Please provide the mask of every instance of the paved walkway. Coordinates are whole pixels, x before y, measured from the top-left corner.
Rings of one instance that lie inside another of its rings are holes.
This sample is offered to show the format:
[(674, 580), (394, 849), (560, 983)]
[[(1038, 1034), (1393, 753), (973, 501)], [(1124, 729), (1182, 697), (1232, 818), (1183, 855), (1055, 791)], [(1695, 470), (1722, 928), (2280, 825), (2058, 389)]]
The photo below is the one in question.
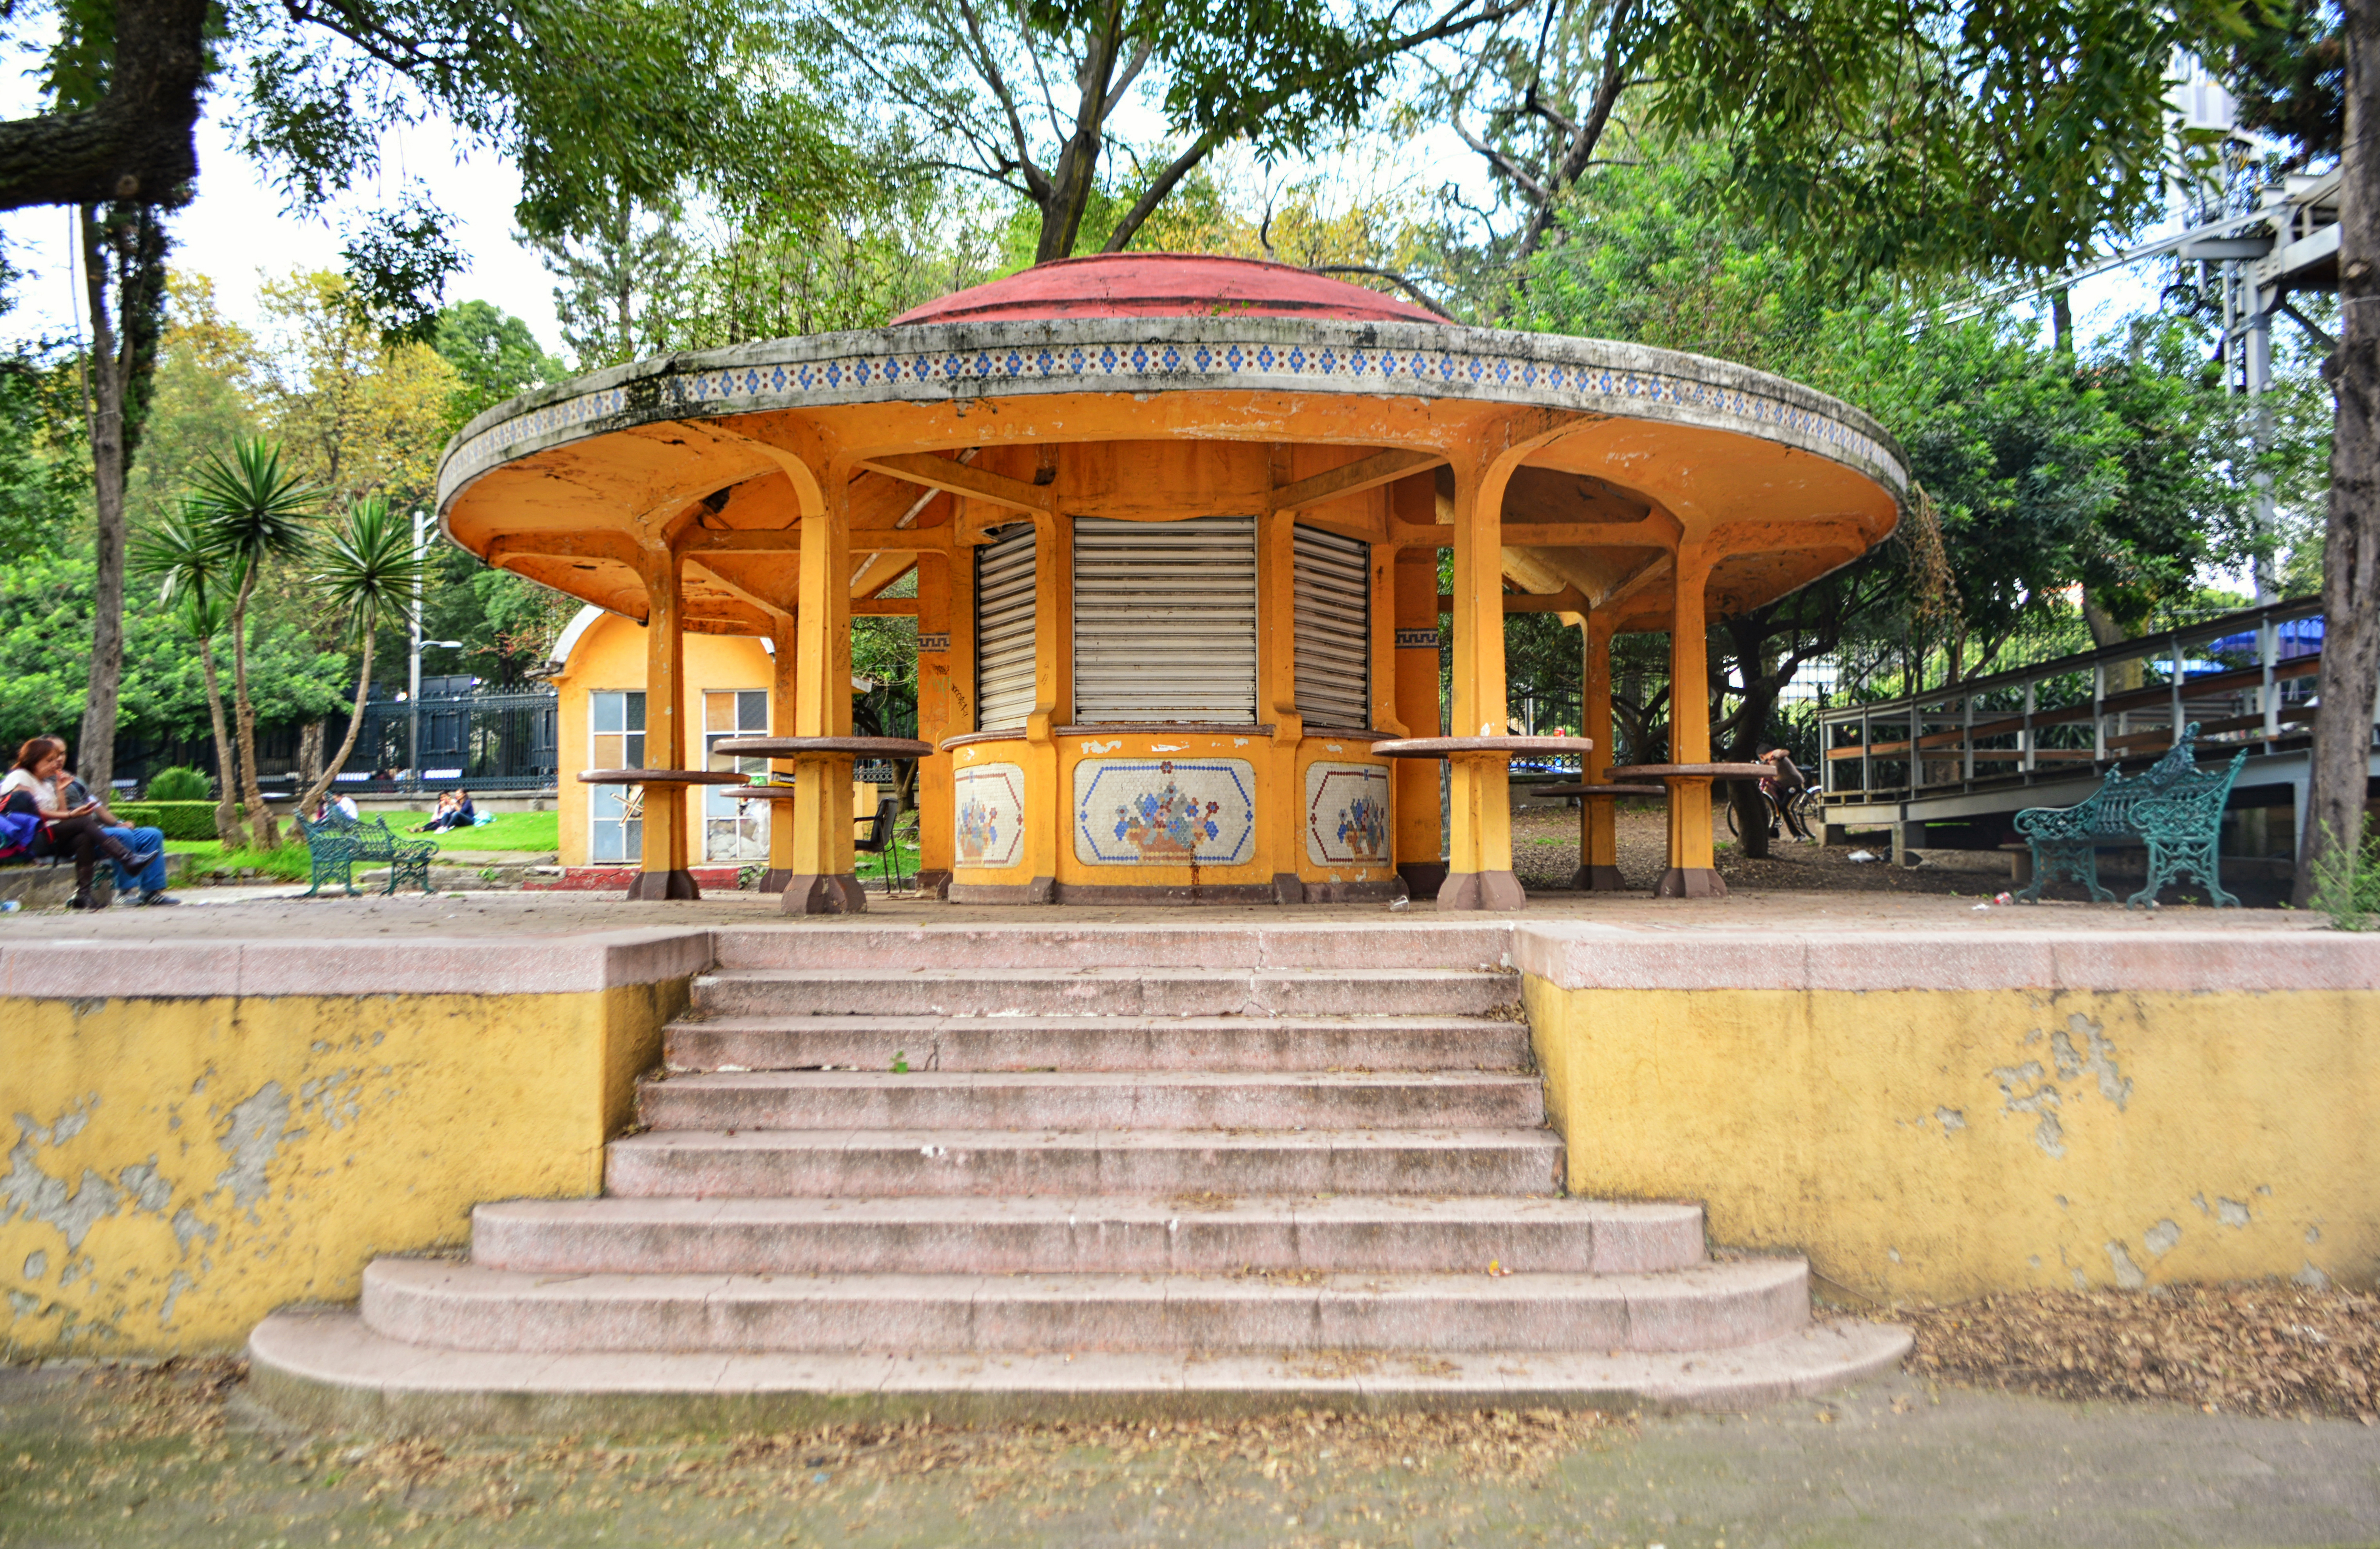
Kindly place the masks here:
[(1796, 1402), (1747, 1417), (1658, 1417), (1596, 1429), (1456, 1421), (1230, 1430), (1183, 1439), (1111, 1429), (1088, 1435), (938, 1431), (852, 1450), (848, 1434), (609, 1447), (580, 1439), (558, 1444), (455, 1443), (453, 1453), (272, 1431), (235, 1392), (227, 1431), (210, 1428), (214, 1405), (155, 1382), (95, 1389), (76, 1372), (0, 1367), (0, 1543), (20, 1549), (69, 1545), (435, 1544), (489, 1546), (769, 1544), (1101, 1546), (1280, 1544), (1318, 1549), (1534, 1543), (1750, 1549), (1771, 1545), (1927, 1546), (2332, 1545), (2380, 1543), (2380, 1431), (2346, 1421), (2251, 1421), (2181, 1409), (2070, 1405), (1887, 1379), (1826, 1402)]
[[(1645, 894), (1537, 896), (1518, 914), (1445, 915), (1422, 901), (1398, 911), (1376, 905), (1029, 908), (948, 904), (918, 898), (872, 898), (867, 922), (901, 925), (1060, 925), (1134, 923), (1209, 927), (1305, 921), (1330, 923), (1586, 921), (1660, 931), (1831, 932), (1920, 926), (1940, 930), (2302, 931), (2323, 927), (2324, 918), (2303, 912), (2175, 907), (2151, 911), (2075, 903), (1976, 907), (1976, 899), (1904, 895), (1738, 891), (1718, 900), (1668, 900)], [(641, 927), (693, 928), (808, 923), (783, 916), (775, 895), (720, 892), (697, 902), (630, 903), (607, 894), (503, 892), (301, 899), (273, 889), (194, 889), (205, 909), (111, 909), (93, 914), (35, 911), (0, 917), (0, 945), (11, 940), (172, 940), (197, 937), (368, 937), (385, 934), (540, 935)], [(235, 900), (207, 898), (217, 891), (245, 895)]]

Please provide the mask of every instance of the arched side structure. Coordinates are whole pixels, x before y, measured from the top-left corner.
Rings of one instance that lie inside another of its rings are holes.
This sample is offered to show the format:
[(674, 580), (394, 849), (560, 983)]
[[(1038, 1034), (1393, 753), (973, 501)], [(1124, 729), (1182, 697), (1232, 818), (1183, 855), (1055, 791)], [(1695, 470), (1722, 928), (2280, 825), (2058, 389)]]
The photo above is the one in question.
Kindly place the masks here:
[[(1672, 628), (1679, 682), (1701, 682), (1704, 620), (1783, 594), (1862, 553), (1893, 528), (1907, 479), (1900, 452), (1865, 415), (1794, 383), (1712, 360), (1611, 342), (1460, 328), (1376, 293), (1279, 265), (1154, 254), (1068, 261), (946, 299), (890, 327), (643, 361), (524, 396), (473, 421), (440, 466), (440, 520), (455, 541), (499, 564), (635, 617), (792, 639), (794, 736), (846, 734), (849, 618), (916, 572), (921, 732), (939, 746), (919, 786), (927, 865), (960, 897), (1026, 902), (1354, 898), (1427, 885), (1451, 908), (1513, 902), (1504, 763), (1487, 754), (1457, 761), (1451, 853), (1439, 855), (1436, 782), (1369, 753), (1376, 740), (1504, 731), (1502, 611), (1516, 604), (1608, 618), (1614, 629)], [(848, 826), (822, 796), (839, 783), (819, 763), (820, 802), (796, 805), (780, 866), (806, 881), (787, 908), (853, 908)], [(1437, 555), (1451, 550), (1453, 677), (1448, 726), (1439, 726)], [(1695, 851), (1691, 789), (1673, 803), (1673, 871), (1708, 870), (1708, 783)], [(1678, 758), (1708, 740), (1700, 695), (1679, 695)], [(684, 757), (664, 731), (647, 739), (647, 762)], [(656, 673), (666, 673), (670, 629), (650, 629)]]

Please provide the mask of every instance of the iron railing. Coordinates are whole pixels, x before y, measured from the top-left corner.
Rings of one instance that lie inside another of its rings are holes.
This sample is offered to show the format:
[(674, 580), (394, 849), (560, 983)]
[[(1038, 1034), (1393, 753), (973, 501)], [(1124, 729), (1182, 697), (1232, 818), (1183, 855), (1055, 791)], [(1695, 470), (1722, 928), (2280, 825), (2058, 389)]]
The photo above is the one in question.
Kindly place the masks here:
[(2186, 723), (2199, 723), (2198, 748), (2229, 751), (2247, 745), (2265, 754), (2303, 745), (2309, 734), (2322, 634), (2319, 599), (2299, 598), (2240, 611), (2119, 644), (1975, 678), (1911, 696), (1819, 709), (1821, 787), (1828, 805), (1877, 805), (2089, 775), (2127, 761), (2152, 760), (2168, 750)]

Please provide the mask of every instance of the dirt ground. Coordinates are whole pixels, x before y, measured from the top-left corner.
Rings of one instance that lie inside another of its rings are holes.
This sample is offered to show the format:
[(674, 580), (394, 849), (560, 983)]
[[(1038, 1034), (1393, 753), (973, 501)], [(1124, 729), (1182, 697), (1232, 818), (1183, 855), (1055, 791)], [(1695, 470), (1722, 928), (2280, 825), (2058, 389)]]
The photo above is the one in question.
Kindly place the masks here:
[(1112, 1546), (1276, 1544), (1313, 1549), (1546, 1544), (1714, 1549), (1784, 1546), (2367, 1544), (2380, 1541), (2380, 1429), (2349, 1420), (2254, 1418), (2220, 1406), (2058, 1401), (1906, 1374), (1745, 1415), (1628, 1416), (1497, 1412), (1448, 1416), (1304, 1415), (1253, 1421), (879, 1429), (847, 1425), (771, 1435), (412, 1441), (288, 1432), (247, 1398), (237, 1362), (223, 1360), (153, 1368), (0, 1366), (0, 1543), (19, 1549), (133, 1543), (198, 1549), (335, 1545), (544, 1546), (763, 1544)]

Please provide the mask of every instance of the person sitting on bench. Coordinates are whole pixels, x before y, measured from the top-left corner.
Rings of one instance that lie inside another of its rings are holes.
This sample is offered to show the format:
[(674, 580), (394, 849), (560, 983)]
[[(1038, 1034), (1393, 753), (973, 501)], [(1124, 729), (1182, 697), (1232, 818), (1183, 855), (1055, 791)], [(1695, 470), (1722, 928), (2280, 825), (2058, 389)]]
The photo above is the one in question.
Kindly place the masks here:
[(165, 898), (162, 835), (155, 830), (116, 829), (116, 833), (156, 835), (146, 848), (136, 850), (108, 831), (103, 821), (103, 806), (85, 793), (83, 801), (69, 802), (66, 773), (67, 745), (60, 738), (42, 736), (22, 744), (16, 764), (0, 781), (0, 810), (38, 818), (41, 831), (34, 847), (36, 855), (73, 855), (76, 890), (68, 907), (83, 910), (104, 907), (91, 890), (97, 859), (103, 854), (115, 865), (119, 880), (128, 891), (134, 879), (155, 882), (155, 888), (145, 890), (139, 902), (148, 904)]

